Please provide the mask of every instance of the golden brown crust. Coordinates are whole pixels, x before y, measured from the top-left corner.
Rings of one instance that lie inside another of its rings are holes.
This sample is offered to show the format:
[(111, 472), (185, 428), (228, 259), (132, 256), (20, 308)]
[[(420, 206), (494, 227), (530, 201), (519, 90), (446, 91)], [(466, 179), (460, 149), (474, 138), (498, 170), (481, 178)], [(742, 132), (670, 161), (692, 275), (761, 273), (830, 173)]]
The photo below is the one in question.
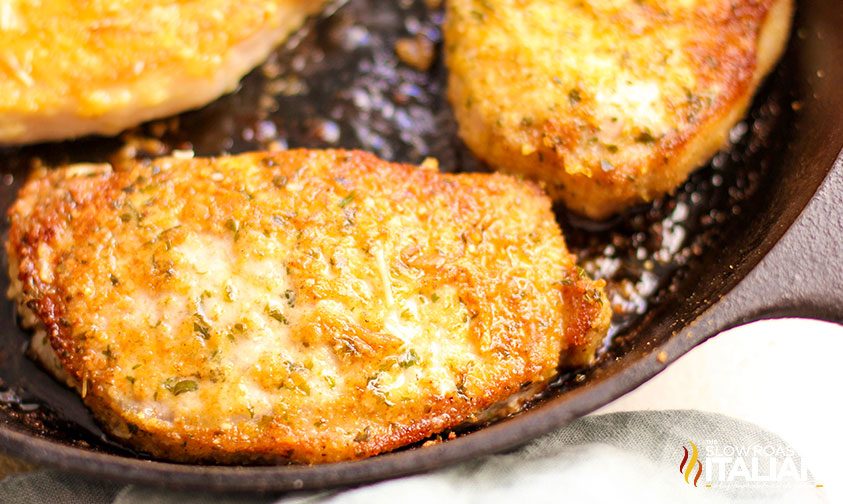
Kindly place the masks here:
[(155, 0), (113, 0), (84, 2), (52, 0), (48, 2), (3, 2), (0, 17), (0, 143), (22, 143), (65, 138), (94, 133), (113, 134), (138, 123), (200, 106), (233, 89), (242, 76), (266, 58), (267, 54), (309, 15), (318, 12), (325, 2), (321, 0), (193, 0), (174, 2)]
[(449, 2), (445, 36), (450, 77), (449, 96), (456, 113), (462, 138), (477, 155), (504, 172), (523, 174), (545, 183), (551, 197), (592, 218), (604, 218), (634, 204), (649, 201), (671, 191), (725, 144), (728, 131), (742, 117), (757, 86), (779, 58), (788, 37), (793, 0), (656, 0), (590, 1), (571, 0), (456, 0)]
[(303, 150), (212, 159), (161, 159), (114, 170), (108, 166), (77, 166), (36, 176), (24, 188), (9, 214), (11, 225), (7, 249), (22, 286), (22, 300), (46, 327), (53, 348), (87, 403), (111, 433), (157, 456), (181, 461), (246, 462), (322, 462), (365, 457), (404, 446), (466, 421), (528, 385), (551, 379), (560, 363), (579, 366), (590, 361), (609, 324), (609, 308), (601, 286), (582, 275), (565, 245), (546, 198), (535, 186), (501, 175), (444, 175), (435, 170), (387, 163), (361, 152)]

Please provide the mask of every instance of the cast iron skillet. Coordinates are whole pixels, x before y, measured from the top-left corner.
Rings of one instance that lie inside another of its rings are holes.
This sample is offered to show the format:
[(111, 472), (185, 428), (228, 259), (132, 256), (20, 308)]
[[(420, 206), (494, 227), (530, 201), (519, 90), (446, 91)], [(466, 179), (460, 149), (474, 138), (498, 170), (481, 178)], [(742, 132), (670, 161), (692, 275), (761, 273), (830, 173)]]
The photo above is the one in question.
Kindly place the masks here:
[[(807, 0), (800, 5), (788, 53), (757, 99), (749, 120), (733, 131), (734, 146), (694, 176), (678, 193), (606, 224), (589, 223), (558, 212), (569, 242), (591, 273), (607, 278), (617, 311), (611, 336), (594, 368), (566, 373), (524, 412), (481, 428), (459, 430), (454, 440), (417, 446), (361, 461), (312, 466), (236, 467), (183, 465), (151, 460), (105, 438), (75, 394), (61, 387), (22, 354), (29, 335), (19, 329), (10, 302), (0, 313), (0, 447), (11, 455), (37, 463), (101, 478), (179, 488), (224, 491), (279, 491), (356, 484), (420, 472), (514, 447), (588, 413), (642, 384), (687, 351), (726, 328), (765, 318), (801, 315), (843, 322), (843, 162), (839, 154), (843, 141), (843, 14), (836, 0)], [(421, 1), (408, 3), (352, 0), (329, 19), (320, 20), (297, 47), (280, 50), (275, 61), (249, 76), (237, 93), (173, 121), (144, 126), (132, 134), (156, 139), (94, 139), (0, 151), (0, 207), (8, 208), (35, 157), (48, 164), (109, 159), (125, 142), (134, 146), (123, 155), (153, 155), (188, 146), (203, 155), (289, 145), (364, 147), (388, 159), (417, 162), (426, 154), (437, 155), (445, 168), (483, 169), (455, 139), (453, 122), (442, 94), (445, 73), (440, 61), (430, 72), (416, 72), (395, 63), (391, 46), (397, 36), (420, 32), (437, 41), (441, 13), (424, 11)]]

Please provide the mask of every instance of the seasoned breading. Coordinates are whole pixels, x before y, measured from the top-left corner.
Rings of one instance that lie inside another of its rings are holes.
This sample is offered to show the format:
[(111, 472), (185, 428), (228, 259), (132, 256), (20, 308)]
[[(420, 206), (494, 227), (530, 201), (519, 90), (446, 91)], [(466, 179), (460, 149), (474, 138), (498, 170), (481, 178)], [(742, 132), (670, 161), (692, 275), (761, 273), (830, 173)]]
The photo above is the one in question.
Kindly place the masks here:
[(792, 0), (449, 0), (445, 32), (446, 58), (450, 70), (449, 93), (464, 141), (480, 157), (497, 169), (543, 181), (551, 196), (577, 212), (593, 218), (604, 218), (635, 204), (651, 200), (673, 190), (726, 143), (728, 131), (742, 117), (757, 86), (779, 58), (788, 37), (793, 7)]
[(300, 150), (205, 159), (160, 159), (115, 169), (108, 165), (80, 165), (42, 174), (27, 183), (9, 213), (11, 224), (8, 244), (13, 288), (26, 323), (39, 323), (70, 382), (112, 434), (159, 457), (182, 461), (315, 463), (364, 457), (397, 448), (482, 416), (486, 410), (531, 385), (545, 383), (559, 367), (588, 364), (607, 330), (610, 312), (601, 281), (588, 280), (567, 249), (546, 197), (533, 184), (498, 174), (440, 174), (436, 168), (391, 164), (361, 152)]
[(235, 88), (242, 76), (266, 58), (270, 51), (300, 25), (306, 17), (322, 8), (325, 0), (191, 0), (175, 2), (158, 0), (122, 0), (29, 2), (4, 0), (0, 6), (0, 144), (23, 143), (69, 138), (92, 134), (115, 134), (130, 126), (200, 106)]

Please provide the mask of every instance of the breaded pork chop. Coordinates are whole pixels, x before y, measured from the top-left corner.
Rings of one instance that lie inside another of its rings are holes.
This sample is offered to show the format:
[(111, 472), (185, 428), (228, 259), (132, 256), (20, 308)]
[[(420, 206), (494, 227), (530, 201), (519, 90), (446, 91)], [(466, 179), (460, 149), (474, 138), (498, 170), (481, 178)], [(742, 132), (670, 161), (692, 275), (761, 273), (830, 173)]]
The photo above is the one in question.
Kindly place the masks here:
[(608, 328), (609, 308), (600, 282), (590, 281), (576, 266), (550, 210), (550, 201), (534, 185), (502, 175), (445, 175), (435, 169), (391, 164), (357, 151), (298, 151), (205, 159), (161, 159), (118, 169), (105, 165), (79, 165), (39, 175), (25, 185), (12, 209), (8, 248), (13, 286), (25, 323), (39, 325), (45, 337), (34, 339), (32, 348), (49, 364), (56, 363), (110, 433), (159, 457), (183, 461), (246, 462), (292, 461), (314, 463), (363, 457), (394, 449), (484, 415), (484, 411), (526, 388), (554, 377), (558, 365), (587, 365)]
[(157, 0), (52, 0), (45, 2), (2, 1), (0, 7), (0, 144), (23, 143), (70, 138), (91, 134), (112, 134), (150, 119), (166, 116), (201, 106), (234, 89), (242, 76), (258, 64), (310, 14), (318, 12), (325, 0), (185, 0), (177, 2)]
[(450, 69), (449, 96), (458, 119), (461, 137), (476, 154), (497, 169), (543, 181), (552, 197), (580, 214), (602, 219), (637, 203), (646, 202), (673, 190), (726, 143), (729, 129), (743, 117), (753, 93), (780, 56), (789, 34), (793, 0), (449, 0), (445, 33), (447, 62)]

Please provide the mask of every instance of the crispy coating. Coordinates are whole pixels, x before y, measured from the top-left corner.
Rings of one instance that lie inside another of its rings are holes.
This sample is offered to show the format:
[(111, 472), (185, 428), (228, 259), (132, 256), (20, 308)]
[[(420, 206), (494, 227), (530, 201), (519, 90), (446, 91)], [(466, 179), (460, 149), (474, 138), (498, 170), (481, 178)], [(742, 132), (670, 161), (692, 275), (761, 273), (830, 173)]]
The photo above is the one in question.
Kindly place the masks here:
[(600, 220), (637, 203), (650, 201), (674, 189), (725, 144), (729, 129), (744, 115), (755, 89), (780, 57), (789, 33), (793, 0), (452, 0), (447, 3), (446, 58), (450, 70), (449, 95), (459, 123), (461, 137), (475, 153), (497, 169), (543, 181), (552, 197), (579, 213)]
[(0, 143), (25, 143), (74, 137), (93, 133), (112, 134), (144, 121), (198, 107), (235, 88), (240, 78), (267, 57), (270, 51), (300, 25), (307, 16), (316, 12), (325, 4), (325, 0), (188, 0), (176, 2), (157, 0), (119, 0), (26, 2), (11, 0), (0, 3)]
[(500, 174), (440, 174), (436, 168), (391, 164), (361, 152), (299, 150), (206, 159), (165, 158), (115, 169), (108, 165), (78, 165), (40, 175), (27, 183), (9, 213), (11, 224), (8, 244), (14, 295), (28, 321), (39, 321), (68, 379), (112, 434), (157, 456), (182, 461), (316, 463), (364, 457), (392, 450), (471, 420), (528, 386), (547, 382), (559, 367), (588, 364), (607, 330), (610, 312), (600, 281), (588, 280), (567, 249), (546, 197), (534, 185)]

